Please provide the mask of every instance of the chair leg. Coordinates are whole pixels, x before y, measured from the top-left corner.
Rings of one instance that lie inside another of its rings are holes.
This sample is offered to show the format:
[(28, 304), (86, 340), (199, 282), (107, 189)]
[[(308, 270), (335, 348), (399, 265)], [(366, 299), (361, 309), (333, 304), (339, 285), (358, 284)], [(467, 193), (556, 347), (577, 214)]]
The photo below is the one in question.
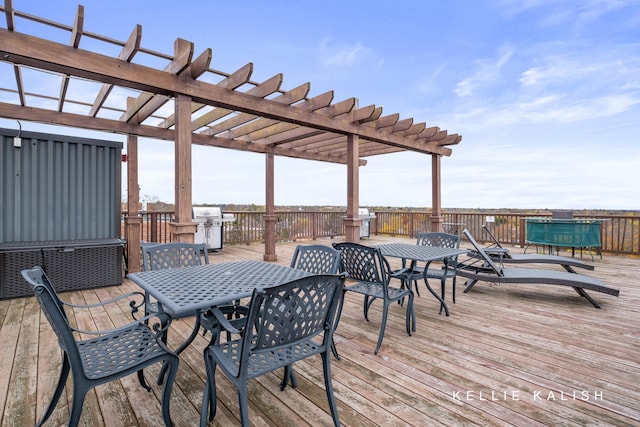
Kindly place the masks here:
[(389, 306), (389, 304), (385, 299), (383, 307), (382, 319), (380, 329), (379, 336), (376, 348), (375, 349), (374, 354), (377, 354), (381, 345), (383, 338), (386, 326), (387, 317)]
[[(339, 323), (344, 303), (344, 299), (346, 291), (343, 290), (341, 299), (338, 305), (337, 309), (337, 313), (335, 319), (334, 332), (336, 331)], [(334, 342), (332, 341), (331, 349), (334, 356), (337, 360), (341, 359), (337, 351), (337, 349)]]
[(339, 417), (333, 392), (332, 383), (331, 371), (330, 366), (330, 356), (327, 352), (321, 353), (323, 364), (324, 381), (326, 392), (331, 414), (334, 422), (334, 426), (338, 427), (340, 424)]
[(332, 341), (331, 348), (331, 350), (333, 354), (336, 359), (337, 360), (341, 360), (341, 359), (337, 351), (337, 349), (335, 345), (335, 342)]
[(242, 427), (249, 427), (248, 399), (248, 390), (246, 381), (238, 385), (238, 398), (240, 413), (240, 419)]
[(210, 407), (210, 403), (211, 399), (208, 382), (207, 384), (206, 382), (201, 407), (200, 418), (200, 422), (199, 427), (206, 427), (208, 423), (208, 415), (212, 412)]
[(72, 403), (69, 417), (67, 426), (71, 427), (75, 427), (78, 425), (82, 411), (83, 404), (86, 394), (88, 390), (84, 386), (77, 384), (74, 380), (73, 391), (73, 399)]
[(419, 297), (420, 295), (418, 285), (418, 281), (416, 280), (412, 281), (414, 282), (415, 288), (415, 292)]
[(208, 421), (212, 421), (216, 413), (216, 392), (215, 373), (217, 366), (213, 358), (210, 354), (207, 347), (204, 351), (204, 359), (206, 371), (206, 378), (205, 389), (201, 409), (201, 416), (200, 425), (203, 427), (207, 425), (207, 413), (208, 415)]
[(455, 305), (456, 302), (456, 276), (453, 276), (452, 285), (452, 300)]
[[(441, 279), (441, 296), (443, 302), (445, 299), (445, 291), (446, 281), (446, 277), (445, 277)], [(440, 307), (439, 314), (443, 313), (442, 312), (444, 307), (442, 303)]]
[(61, 396), (69, 374), (70, 370), (70, 366), (68, 358), (65, 352), (63, 355), (63, 360), (58, 382), (50, 403), (41, 419), (36, 426), (40, 427), (46, 422), (53, 412)]
[(151, 388), (147, 383), (145, 379), (143, 370), (142, 369), (138, 371), (137, 370), (137, 375), (139, 382), (143, 388), (145, 388), (149, 393), (151, 390)]
[(372, 304), (375, 299), (376, 298), (371, 298), (367, 295), (364, 296), (363, 308), (364, 316), (366, 321), (369, 321), (368, 317), (368, 313), (370, 305)]
[(414, 296), (410, 294), (408, 298), (407, 310), (406, 315), (406, 328), (409, 336), (411, 336), (411, 331), (416, 332), (416, 320), (414, 304), (413, 300)]
[(169, 365), (167, 371), (162, 394), (162, 410), (164, 422), (166, 427), (172, 427), (173, 424), (171, 420), (170, 411), (170, 401), (171, 393), (173, 385), (176, 375), (179, 363), (179, 359), (176, 357), (171, 357), (165, 361), (165, 365)]
[(290, 382), (291, 387), (295, 389), (297, 386), (297, 380), (292, 366), (291, 365), (287, 365), (284, 369), (283, 378), (280, 384), (280, 390), (283, 391)]

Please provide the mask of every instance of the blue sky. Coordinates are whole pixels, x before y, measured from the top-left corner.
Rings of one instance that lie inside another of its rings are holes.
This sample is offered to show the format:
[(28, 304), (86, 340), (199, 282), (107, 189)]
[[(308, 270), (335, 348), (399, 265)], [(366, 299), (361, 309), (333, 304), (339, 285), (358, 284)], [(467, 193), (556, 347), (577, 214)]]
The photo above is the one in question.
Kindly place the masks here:
[[(640, 209), (640, 3), (636, 0), (608, 0), (378, 1), (159, 1), (85, 1), (85, 30), (125, 41), (136, 23), (142, 25), (142, 46), (172, 54), (174, 40), (179, 37), (195, 42), (195, 55), (210, 47), (213, 51), (212, 67), (229, 73), (252, 61), (254, 65), (253, 81), (261, 81), (283, 72), (285, 91), (310, 81), (311, 97), (334, 89), (334, 102), (356, 96), (361, 107), (373, 104), (384, 107), (383, 115), (395, 113), (462, 135), (463, 139), (442, 162), (442, 205), (446, 208), (497, 208)], [(264, 203), (264, 155), (194, 146), (193, 203)], [(360, 169), (360, 205), (431, 207), (431, 157), (410, 152), (368, 158), (368, 165)], [(276, 157), (276, 204), (346, 205), (346, 166)], [(173, 145), (168, 141), (140, 140), (140, 184), (142, 196), (173, 202)], [(15, 0), (15, 9), (72, 25), (77, 3)], [(23, 122), (23, 129), (39, 131), (52, 128)], [(124, 136), (94, 134), (88, 136), (125, 141)], [(15, 122), (0, 120), (0, 127), (15, 127)], [(55, 133), (71, 133), (70, 129), (56, 128)], [(68, 44), (67, 34), (60, 40)]]

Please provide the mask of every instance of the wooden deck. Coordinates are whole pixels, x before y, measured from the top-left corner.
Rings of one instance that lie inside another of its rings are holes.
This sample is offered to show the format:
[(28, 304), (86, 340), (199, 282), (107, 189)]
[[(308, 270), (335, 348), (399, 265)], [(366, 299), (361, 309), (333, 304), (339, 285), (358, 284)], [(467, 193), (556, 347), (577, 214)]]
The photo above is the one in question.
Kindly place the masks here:
[[(362, 316), (361, 299), (349, 293), (335, 340), (343, 360), (332, 360), (333, 385), (343, 426), (506, 425), (529, 426), (542, 425), (640, 425), (640, 259), (605, 255), (602, 260), (596, 258), (593, 274), (620, 291), (620, 298), (590, 292), (603, 308), (597, 310), (570, 288), (551, 286), (477, 284), (469, 294), (463, 294), (463, 279), (458, 282), (457, 304), (450, 303), (451, 317), (439, 316), (437, 302), (421, 284), (421, 297), (416, 297), (417, 331), (410, 338), (404, 329), (404, 308), (393, 305), (379, 355), (373, 354), (379, 327), (379, 312), (376, 307), (368, 324)], [(60, 353), (57, 342), (33, 297), (0, 301), (0, 426), (33, 426), (50, 399), (58, 375)], [(276, 426), (331, 425), (319, 358), (295, 364), (299, 388), (279, 391), (280, 372), (266, 375), (250, 383), (250, 418), (253, 426)], [(162, 388), (154, 384), (151, 394), (140, 388), (134, 375), (97, 388), (86, 399), (80, 425), (93, 426), (162, 426), (159, 398)], [(204, 382), (202, 351), (207, 339), (200, 337), (181, 356), (181, 363), (172, 396), (172, 417), (176, 426), (197, 426)], [(212, 425), (238, 425), (236, 392), (220, 374), (218, 412)], [(128, 314), (124, 308), (108, 312), (74, 313), (75, 321), (83, 328), (99, 325), (103, 328), (126, 321)], [(75, 302), (94, 302), (137, 288), (127, 279), (122, 286), (62, 294), (62, 298)], [(248, 259), (262, 259), (263, 246), (226, 246), (222, 252), (209, 255), (212, 263)], [(64, 425), (68, 414), (68, 402), (63, 398), (47, 425)], [(169, 342), (176, 342), (192, 328), (188, 321), (173, 322)], [(277, 245), (279, 263), (287, 265), (295, 247), (295, 243)], [(372, 237), (366, 244), (412, 240)], [(158, 368), (145, 371), (150, 383)], [(451, 299), (449, 283), (447, 302)]]

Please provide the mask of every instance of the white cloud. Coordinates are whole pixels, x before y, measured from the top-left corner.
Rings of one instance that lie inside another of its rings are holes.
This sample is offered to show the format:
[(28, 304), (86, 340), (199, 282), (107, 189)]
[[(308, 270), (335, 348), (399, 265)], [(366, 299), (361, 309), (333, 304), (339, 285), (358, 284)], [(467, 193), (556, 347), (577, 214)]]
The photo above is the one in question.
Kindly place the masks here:
[(554, 95), (532, 99), (521, 102), (516, 101), (500, 105), (495, 105), (491, 108), (466, 111), (456, 116), (456, 121), (463, 123), (466, 130), (493, 128), (517, 124), (545, 124), (549, 125), (601, 119), (617, 115), (630, 110), (640, 104), (640, 97), (621, 94), (623, 95), (606, 95), (590, 98), (572, 100), (560, 95)]
[(637, 0), (589, 0), (577, 2), (574, 0), (498, 0), (499, 9), (506, 15), (512, 17), (533, 11), (535, 9), (544, 11), (541, 15), (541, 23), (545, 25), (571, 25), (579, 27), (592, 23), (600, 19), (604, 15), (612, 11), (637, 5)]
[(332, 43), (330, 39), (323, 39), (319, 48), (319, 59), (322, 65), (333, 67), (338, 67), (351, 66), (366, 60), (372, 53), (371, 49), (367, 47), (360, 42), (359, 41), (352, 44), (338, 44)]
[(501, 69), (507, 64), (513, 53), (511, 49), (507, 49), (495, 60), (479, 60), (475, 62), (475, 70), (472, 75), (460, 81), (457, 85), (454, 91), (458, 96), (463, 97), (469, 96), (475, 93), (478, 89), (491, 84), (499, 80), (501, 76)]

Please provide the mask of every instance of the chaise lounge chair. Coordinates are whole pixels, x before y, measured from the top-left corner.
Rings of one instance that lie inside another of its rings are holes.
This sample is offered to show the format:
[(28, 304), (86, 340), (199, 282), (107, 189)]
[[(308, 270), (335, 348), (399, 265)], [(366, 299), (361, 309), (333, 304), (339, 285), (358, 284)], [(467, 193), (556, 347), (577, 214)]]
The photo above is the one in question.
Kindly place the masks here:
[(481, 261), (481, 265), (466, 264), (461, 266), (459, 263), (457, 274), (468, 279), (464, 293), (468, 293), (479, 280), (492, 283), (512, 283), (545, 284), (568, 286), (572, 287), (579, 295), (585, 298), (596, 308), (601, 308), (585, 291), (590, 290), (616, 296), (620, 295), (619, 290), (611, 288), (604, 284), (599, 279), (575, 273), (544, 269), (522, 268), (499, 268), (495, 262), (475, 240), (468, 230), (463, 230), (464, 234), (474, 247), (476, 252), (480, 258), (476, 261)]
[[(482, 225), (483, 229), (491, 240), (492, 244), (484, 249), (485, 253), (493, 259), (502, 263), (513, 263), (524, 264), (533, 263), (556, 264), (562, 266), (567, 272), (576, 273), (573, 267), (583, 268), (589, 270), (594, 270), (594, 265), (586, 263), (580, 260), (573, 258), (561, 256), (540, 254), (512, 254), (508, 249), (503, 247), (498, 240), (485, 225)], [(468, 256), (476, 258), (482, 258), (476, 251), (470, 251)]]

